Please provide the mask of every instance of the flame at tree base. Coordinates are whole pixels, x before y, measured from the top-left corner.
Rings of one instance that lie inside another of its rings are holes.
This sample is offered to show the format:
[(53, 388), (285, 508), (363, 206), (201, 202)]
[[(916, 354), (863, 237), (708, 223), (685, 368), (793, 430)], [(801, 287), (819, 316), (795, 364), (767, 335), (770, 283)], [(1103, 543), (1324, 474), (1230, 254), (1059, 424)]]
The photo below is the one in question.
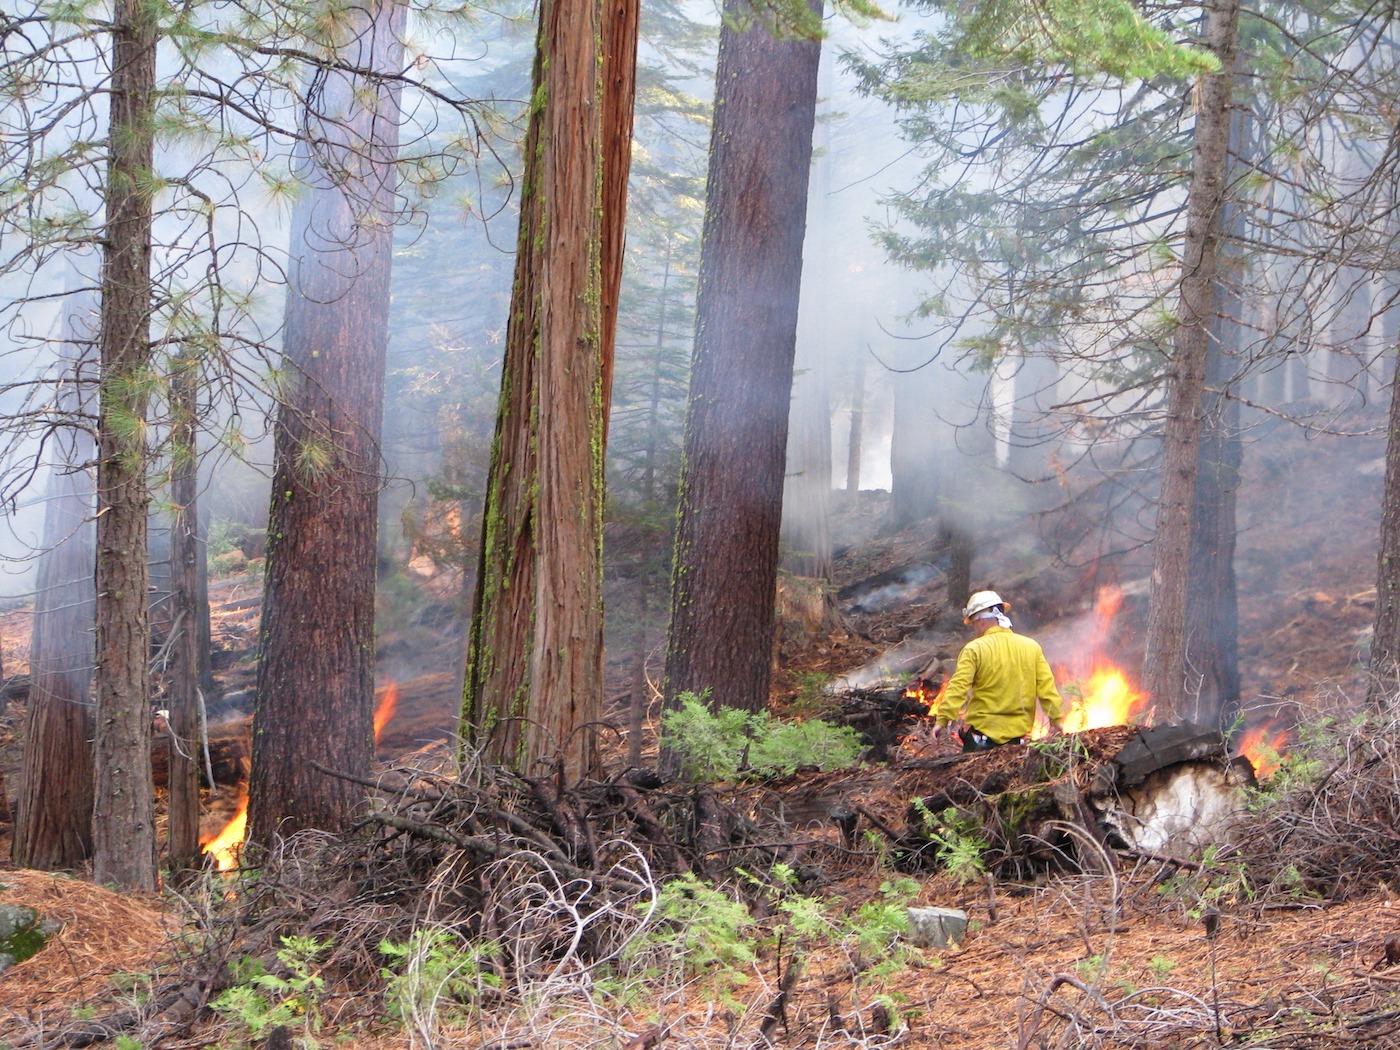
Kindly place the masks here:
[(1237, 754), (1249, 760), (1258, 779), (1268, 778), (1282, 766), (1282, 751), (1289, 739), (1290, 734), (1286, 730), (1278, 729), (1272, 722), (1268, 724), (1247, 729), (1242, 733), (1237, 749)]
[[(245, 840), (248, 811), (248, 792), (245, 784), (240, 789), (238, 806), (234, 815), (221, 831), (201, 843), (201, 853), (212, 857), (217, 868), (222, 873), (230, 873), (238, 869), (243, 844)], [(392, 682), (381, 691), (373, 719), (373, 732), (375, 744), (379, 742), (384, 728), (394, 716), (398, 701), (397, 685)]]

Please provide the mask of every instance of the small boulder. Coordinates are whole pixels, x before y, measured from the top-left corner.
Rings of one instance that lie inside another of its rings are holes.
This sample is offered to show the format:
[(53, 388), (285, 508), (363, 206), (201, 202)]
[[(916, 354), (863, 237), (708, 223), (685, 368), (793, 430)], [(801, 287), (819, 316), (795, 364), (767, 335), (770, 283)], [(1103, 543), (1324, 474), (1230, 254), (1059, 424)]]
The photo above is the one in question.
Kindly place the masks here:
[(923, 948), (945, 948), (960, 944), (965, 936), (968, 924), (968, 913), (958, 909), (934, 907), (912, 907), (907, 909), (909, 922), (908, 927), (908, 939), (917, 946)]
[(24, 905), (0, 904), (0, 974), (36, 954), (62, 926), (54, 920), (41, 920), (35, 909)]

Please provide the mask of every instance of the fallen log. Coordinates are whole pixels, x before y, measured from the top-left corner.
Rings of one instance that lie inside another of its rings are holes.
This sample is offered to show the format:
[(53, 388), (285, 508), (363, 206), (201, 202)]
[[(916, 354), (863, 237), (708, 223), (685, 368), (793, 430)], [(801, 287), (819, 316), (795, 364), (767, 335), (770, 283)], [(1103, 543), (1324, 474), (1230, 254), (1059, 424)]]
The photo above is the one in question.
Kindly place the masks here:
[[(246, 783), (249, 774), (251, 751), (251, 717), (210, 727), (208, 741), (209, 757), (215, 785), (226, 786)], [(151, 755), (154, 785), (159, 788), (168, 788), (170, 755), (173, 737), (163, 723), (153, 736)], [(204, 780), (205, 763), (201, 753), (190, 752), (201, 771), (201, 780)]]

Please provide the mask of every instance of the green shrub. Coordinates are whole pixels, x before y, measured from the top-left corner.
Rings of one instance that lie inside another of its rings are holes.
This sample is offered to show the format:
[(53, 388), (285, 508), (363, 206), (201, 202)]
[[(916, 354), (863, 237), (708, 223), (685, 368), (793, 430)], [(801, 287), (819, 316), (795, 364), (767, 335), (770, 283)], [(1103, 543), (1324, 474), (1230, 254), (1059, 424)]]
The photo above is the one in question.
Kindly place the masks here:
[(247, 966), (238, 983), (224, 991), (211, 1005), (216, 1012), (242, 1024), (252, 1040), (262, 1039), (275, 1027), (300, 1025), (308, 1037), (319, 1031), (321, 1026), (321, 997), (325, 980), (316, 972), (316, 963), (331, 943), (308, 937), (286, 936), (281, 939), (282, 947), (277, 953), (277, 959), (286, 971), (285, 975), (265, 973), (260, 966)]
[(766, 713), (753, 714), (730, 707), (712, 711), (704, 699), (709, 691), (702, 695), (686, 692), (678, 696), (678, 706), (662, 716), (662, 744), (678, 755), (682, 776), (698, 782), (733, 780), (746, 771), (756, 776), (787, 775), (804, 766), (825, 769), (843, 768), (854, 764), (863, 748), (858, 734), (851, 727), (835, 726), (817, 719), (803, 722), (773, 722)]
[(708, 695), (708, 689), (702, 695), (686, 692), (678, 695), (678, 707), (663, 713), (661, 742), (664, 747), (672, 749), (679, 758), (681, 775), (696, 781), (730, 780), (735, 778), (745, 759), (753, 717), (749, 713), (733, 708), (721, 708), (716, 712), (710, 712), (705, 700)]
[(477, 1001), (486, 993), (501, 988), (501, 978), (490, 966), (494, 945), (465, 941), (450, 929), (442, 927), (423, 927), (413, 931), (406, 943), (380, 942), (379, 949), (393, 964), (381, 971), (387, 982), (386, 995), (391, 1013), (413, 1029), (425, 1045), (433, 1045), (441, 1019), (455, 1020), (465, 1007)]
[(981, 878), (986, 870), (984, 854), (989, 847), (982, 828), (972, 819), (960, 814), (956, 808), (950, 807), (935, 815), (921, 799), (915, 799), (912, 804), (920, 817), (924, 834), (936, 847), (936, 858), (960, 886)]

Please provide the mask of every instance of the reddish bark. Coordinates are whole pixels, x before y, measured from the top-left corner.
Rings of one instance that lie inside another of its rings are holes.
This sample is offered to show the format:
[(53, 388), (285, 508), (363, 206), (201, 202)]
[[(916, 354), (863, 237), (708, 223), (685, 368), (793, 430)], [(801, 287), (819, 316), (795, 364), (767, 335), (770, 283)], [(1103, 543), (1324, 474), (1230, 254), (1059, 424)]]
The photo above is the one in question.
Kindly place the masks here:
[[(631, 74), (628, 56), (635, 53), (636, 10), (621, 4), (606, 15), (595, 0), (552, 0), (541, 8), (532, 97), (537, 100), (527, 134), (517, 265), (472, 622), (463, 709), (467, 735), (495, 760), (527, 772), (558, 762), (566, 779), (577, 779), (596, 767), (594, 729), (602, 710), (601, 516), (602, 466), (612, 335), (603, 331), (605, 311), (614, 311), (621, 260), (621, 205), (629, 148)], [(600, 36), (608, 55), (599, 84)]]

